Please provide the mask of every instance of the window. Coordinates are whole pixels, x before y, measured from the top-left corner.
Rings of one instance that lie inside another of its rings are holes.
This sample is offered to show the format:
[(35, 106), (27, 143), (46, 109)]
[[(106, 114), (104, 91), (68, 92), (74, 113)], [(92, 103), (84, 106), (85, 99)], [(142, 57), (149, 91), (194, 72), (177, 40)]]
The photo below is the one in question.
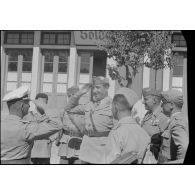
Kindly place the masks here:
[(6, 91), (10, 91), (13, 90), (22, 85), (26, 85), (30, 86), (31, 84), (32, 63), (32, 53), (33, 53), (32, 49), (6, 49), (6, 54), (7, 74), (6, 85), (7, 83)]
[(5, 39), (4, 43), (7, 44), (13, 44), (28, 45), (32, 45), (34, 41), (34, 32), (30, 32), (26, 31), (22, 32), (10, 31), (6, 31), (5, 34)]
[(187, 56), (186, 52), (176, 52), (175, 54), (174, 52), (174, 57), (176, 61), (176, 63), (173, 69), (173, 77), (183, 77), (183, 62), (184, 58), (188, 57)]
[(23, 62), (22, 71), (25, 72), (31, 72), (32, 70), (32, 51), (30, 50), (24, 50), (23, 53)]
[(46, 45), (70, 45), (71, 33), (69, 32), (64, 32), (66, 33), (60, 32), (42, 32), (41, 43), (41, 44)]
[(80, 71), (80, 73), (84, 73), (89, 74), (90, 70), (90, 53), (82, 53), (81, 56)]
[(188, 57), (186, 52), (175, 52), (174, 55), (175, 60), (176, 58), (176, 63), (173, 69), (172, 74), (172, 85), (171, 83), (172, 89), (177, 89), (181, 91), (182, 91), (183, 83), (183, 74), (184, 70), (183, 72), (184, 66), (184, 58)]
[(67, 50), (42, 50), (42, 54), (44, 58), (43, 62), (43, 66), (44, 66), (42, 91), (48, 93), (53, 93), (62, 94), (66, 93), (67, 83), (67, 74), (69, 58), (69, 51)]
[(176, 43), (176, 47), (187, 47), (185, 39), (183, 35), (181, 34), (173, 34), (172, 37), (172, 41), (175, 45)]

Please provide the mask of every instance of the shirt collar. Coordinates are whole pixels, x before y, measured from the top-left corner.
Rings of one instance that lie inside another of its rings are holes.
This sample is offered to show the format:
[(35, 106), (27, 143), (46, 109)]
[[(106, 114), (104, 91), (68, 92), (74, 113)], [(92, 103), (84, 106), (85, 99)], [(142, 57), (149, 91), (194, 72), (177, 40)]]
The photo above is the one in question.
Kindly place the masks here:
[(137, 124), (135, 120), (136, 119), (134, 119), (130, 116), (126, 116), (128, 117), (125, 117), (119, 120), (115, 127), (115, 129), (119, 127), (120, 125), (125, 124)]
[(176, 113), (172, 114), (170, 118), (172, 118), (182, 113), (180, 112), (174, 112)]
[(161, 106), (159, 105), (155, 110), (153, 113), (154, 116), (157, 116), (162, 110)]
[(105, 98), (99, 101), (93, 103), (97, 103), (99, 105), (104, 104), (102, 105), (109, 103), (111, 100), (112, 99), (108, 96), (105, 97)]

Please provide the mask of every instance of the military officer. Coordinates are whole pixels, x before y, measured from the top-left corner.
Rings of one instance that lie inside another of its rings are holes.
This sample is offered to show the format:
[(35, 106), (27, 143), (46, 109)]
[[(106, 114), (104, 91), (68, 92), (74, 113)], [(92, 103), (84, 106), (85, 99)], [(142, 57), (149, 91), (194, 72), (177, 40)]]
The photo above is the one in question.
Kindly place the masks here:
[(161, 136), (162, 138), (162, 143), (159, 156), (159, 162), (160, 164), (165, 163), (169, 163), (167, 162), (173, 161), (176, 163), (182, 163), (184, 160), (188, 145), (189, 141), (188, 132), (188, 128), (187, 117), (185, 117), (181, 111), (182, 110), (183, 102), (183, 93), (177, 90), (169, 90), (171, 91), (162, 92), (162, 105), (163, 111), (170, 119), (167, 127)]
[[(50, 118), (46, 116), (41, 117), (38, 122), (29, 122), (22, 119), (28, 113), (29, 107), (29, 103), (30, 99), (28, 98), (29, 90), (28, 86), (22, 86), (17, 89), (9, 93), (4, 97), (2, 101), (6, 101), (8, 106), (9, 111), (9, 115), (1, 121), (1, 164), (30, 164), (30, 159), (31, 151), (33, 144), (34, 140), (39, 139), (45, 138), (57, 132), (62, 128), (61, 124)], [(38, 109), (43, 113), (45, 112), (45, 105), (40, 102), (39, 100), (35, 100), (34, 102)]]
[[(79, 151), (77, 147), (76, 149), (77, 141), (81, 142), (82, 140), (83, 133), (84, 129), (84, 115), (71, 114), (66, 112), (63, 113), (62, 119), (64, 128), (63, 130), (59, 132), (58, 138), (57, 145), (59, 145), (59, 150), (58, 154), (60, 157), (60, 164), (70, 164), (79, 163), (78, 156)], [(67, 89), (67, 96), (69, 100), (74, 94), (79, 91), (79, 88), (75, 86), (74, 86)]]
[(156, 134), (162, 132), (166, 126), (167, 125), (168, 117), (166, 117), (162, 111), (161, 104), (161, 92), (158, 90), (150, 88), (144, 88), (142, 91), (142, 92), (144, 99), (143, 103), (144, 103), (146, 111), (147, 110), (148, 110), (143, 119), (141, 125), (146, 131), (151, 138), (154, 134)]
[(138, 98), (137, 94), (132, 90), (128, 88), (123, 87), (118, 90), (115, 95), (113, 99), (112, 106), (112, 112), (115, 119), (118, 120), (118, 123), (110, 133), (108, 137), (107, 143), (105, 147), (105, 163), (110, 163), (118, 158), (123, 156), (129, 153), (134, 152), (136, 153), (138, 158), (138, 162), (141, 162), (142, 159), (146, 148), (150, 141), (150, 138), (146, 131), (137, 124), (136, 119), (132, 118), (131, 113), (134, 104), (137, 102)]
[[(108, 96), (109, 80), (106, 78), (99, 76), (93, 78), (92, 99), (93, 100), (85, 105), (80, 105), (76, 107), (72, 106), (71, 113), (84, 114), (85, 116), (85, 134), (83, 137), (82, 142), (80, 147), (79, 158), (81, 161), (89, 163), (96, 163), (101, 156), (101, 149), (106, 143), (108, 135), (113, 126), (113, 118), (111, 109), (112, 99)], [(80, 89), (70, 100), (69, 105), (77, 105), (75, 104), (80, 98), (80, 97), (89, 91), (92, 86), (89, 84)]]

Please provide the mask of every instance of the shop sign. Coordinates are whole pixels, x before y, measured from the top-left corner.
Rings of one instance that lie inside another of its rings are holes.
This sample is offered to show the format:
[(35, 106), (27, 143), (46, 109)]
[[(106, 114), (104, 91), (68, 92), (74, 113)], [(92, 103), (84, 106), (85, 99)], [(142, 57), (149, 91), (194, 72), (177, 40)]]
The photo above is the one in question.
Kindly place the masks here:
[(75, 44), (78, 45), (97, 45), (101, 43), (102, 43), (106, 36), (106, 31), (74, 31), (75, 39)]

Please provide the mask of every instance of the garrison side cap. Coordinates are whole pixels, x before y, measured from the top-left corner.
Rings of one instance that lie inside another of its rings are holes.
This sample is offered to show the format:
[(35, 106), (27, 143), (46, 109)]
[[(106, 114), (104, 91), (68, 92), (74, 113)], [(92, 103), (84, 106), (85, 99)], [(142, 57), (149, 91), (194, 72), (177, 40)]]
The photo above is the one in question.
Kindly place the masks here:
[(115, 95), (120, 94), (124, 95), (127, 101), (128, 101), (129, 107), (133, 107), (133, 106), (138, 100), (139, 99), (136, 93), (136, 92), (131, 89), (125, 87), (121, 87), (116, 93)]
[(101, 76), (93, 76), (93, 80), (92, 78), (93, 82), (93, 85), (106, 84), (110, 85), (109, 84), (109, 79), (105, 77)]
[(161, 91), (153, 88), (143, 88), (142, 93), (144, 97), (151, 95), (149, 96), (154, 96), (163, 97), (161, 95)]
[(183, 101), (183, 93), (178, 90), (168, 90), (170, 91), (166, 91), (161, 93), (162, 97), (162, 101), (164, 102), (165, 101), (174, 103), (180, 106), (182, 106), (184, 102)]

